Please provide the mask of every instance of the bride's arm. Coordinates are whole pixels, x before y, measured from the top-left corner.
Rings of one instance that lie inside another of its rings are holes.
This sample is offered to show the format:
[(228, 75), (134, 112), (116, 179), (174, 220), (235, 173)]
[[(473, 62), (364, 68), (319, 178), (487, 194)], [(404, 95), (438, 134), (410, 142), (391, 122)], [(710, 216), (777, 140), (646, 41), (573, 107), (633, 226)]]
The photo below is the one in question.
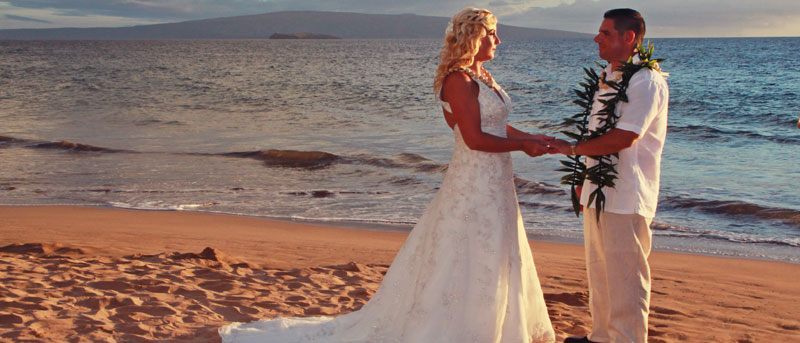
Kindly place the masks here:
[(483, 132), (481, 128), (480, 107), (478, 100), (479, 87), (468, 75), (462, 72), (453, 72), (445, 80), (442, 91), (442, 99), (449, 103), (454, 117), (465, 143), (470, 149), (488, 152), (505, 152), (521, 150), (532, 156), (537, 156), (542, 154), (546, 148), (538, 144), (531, 144), (531, 139), (511, 138), (504, 138)]
[(537, 141), (541, 144), (548, 144), (556, 139), (551, 136), (540, 134), (530, 134), (515, 128), (511, 125), (507, 125), (506, 128), (507, 137), (515, 139), (527, 139)]

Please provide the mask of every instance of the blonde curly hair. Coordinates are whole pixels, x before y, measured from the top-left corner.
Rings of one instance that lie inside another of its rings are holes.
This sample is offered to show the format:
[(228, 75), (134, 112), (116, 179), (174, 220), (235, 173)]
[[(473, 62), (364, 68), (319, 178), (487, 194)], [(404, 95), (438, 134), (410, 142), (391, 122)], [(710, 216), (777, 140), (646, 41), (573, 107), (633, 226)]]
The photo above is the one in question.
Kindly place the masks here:
[(443, 46), (440, 53), (440, 62), (434, 80), (434, 93), (438, 94), (443, 85), (445, 78), (453, 68), (465, 68), (472, 65), (480, 47), (480, 42), (479, 38), (484, 29), (488, 30), (496, 28), (497, 23), (497, 19), (489, 10), (474, 8), (465, 8), (453, 17), (446, 31)]

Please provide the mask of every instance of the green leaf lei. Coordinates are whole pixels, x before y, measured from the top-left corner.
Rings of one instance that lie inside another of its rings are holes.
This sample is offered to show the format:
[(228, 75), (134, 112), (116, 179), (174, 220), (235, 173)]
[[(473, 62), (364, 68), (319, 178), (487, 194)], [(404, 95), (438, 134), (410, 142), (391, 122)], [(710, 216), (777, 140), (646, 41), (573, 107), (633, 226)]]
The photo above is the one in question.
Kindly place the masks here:
[[(615, 128), (619, 117), (616, 113), (616, 106), (619, 101), (628, 102), (626, 93), (631, 77), (642, 68), (654, 69), (660, 72), (659, 63), (665, 59), (652, 59), (654, 45), (648, 42), (646, 48), (639, 44), (637, 50), (640, 61), (634, 64), (632, 56), (618, 69), (623, 73), (620, 82), (605, 80), (605, 73), (598, 75), (593, 68), (583, 68), (587, 77), (579, 84), (583, 89), (573, 89), (578, 99), (572, 102), (582, 107), (583, 111), (564, 120), (564, 126), (573, 126), (577, 129), (577, 133), (562, 131), (563, 134), (579, 142), (595, 138), (604, 134)], [(605, 186), (614, 188), (617, 171), (612, 157), (618, 158), (618, 153), (608, 155), (587, 157), (597, 160), (597, 164), (588, 169), (581, 159), (581, 155), (567, 156), (568, 160), (559, 161), (564, 167), (556, 170), (568, 173), (561, 178), (562, 184), (571, 185), (571, 200), (576, 216), (580, 216), (580, 200), (575, 191), (576, 187), (582, 185), (586, 178), (598, 187), (589, 195), (589, 203), (594, 202), (598, 221), (606, 200), (602, 190)], [(599, 88), (601, 78), (613, 90), (599, 99), (604, 107), (595, 115), (600, 116), (601, 126), (592, 131), (588, 127), (592, 109), (593, 100)], [(606, 65), (595, 62), (601, 69), (605, 69)]]

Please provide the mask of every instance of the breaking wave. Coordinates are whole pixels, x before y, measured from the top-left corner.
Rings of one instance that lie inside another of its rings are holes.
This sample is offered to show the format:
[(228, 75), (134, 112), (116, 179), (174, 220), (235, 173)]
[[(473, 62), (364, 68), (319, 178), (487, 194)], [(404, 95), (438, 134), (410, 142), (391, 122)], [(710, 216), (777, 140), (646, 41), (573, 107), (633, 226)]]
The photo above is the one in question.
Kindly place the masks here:
[(763, 220), (775, 220), (783, 222), (785, 224), (800, 227), (800, 211), (792, 209), (767, 207), (739, 201), (732, 201), (710, 200), (680, 197), (676, 196), (668, 196), (660, 200), (659, 207), (665, 209), (694, 209), (706, 213), (720, 215), (751, 216)]
[(113, 153), (125, 152), (130, 153), (134, 153), (134, 151), (119, 149), (108, 148), (66, 141), (46, 141), (22, 139), (11, 137), (0, 136), (0, 145), (22, 147), (36, 149), (47, 149), (60, 150), (72, 152), (90, 152)]

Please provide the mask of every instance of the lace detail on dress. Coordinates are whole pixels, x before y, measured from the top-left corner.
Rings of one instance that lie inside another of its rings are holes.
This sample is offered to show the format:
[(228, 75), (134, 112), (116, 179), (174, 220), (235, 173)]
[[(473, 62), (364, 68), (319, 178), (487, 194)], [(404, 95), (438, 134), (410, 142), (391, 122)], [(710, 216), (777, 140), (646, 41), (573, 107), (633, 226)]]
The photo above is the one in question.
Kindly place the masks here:
[[(555, 338), (520, 215), (513, 178), (512, 161), (509, 153), (489, 153), (468, 149), (456, 125), (453, 156), (441, 187), (399, 251), (376, 294), (358, 311), (334, 318), (327, 317), (265, 320), (246, 324), (236, 323), (219, 329), (224, 342), (326, 342), (436, 343), (441, 342), (507, 343), (554, 342)], [(481, 126), (484, 132), (505, 137), (507, 117), (511, 107), (509, 96), (498, 86), (501, 97), (491, 89), (480, 83)]]

